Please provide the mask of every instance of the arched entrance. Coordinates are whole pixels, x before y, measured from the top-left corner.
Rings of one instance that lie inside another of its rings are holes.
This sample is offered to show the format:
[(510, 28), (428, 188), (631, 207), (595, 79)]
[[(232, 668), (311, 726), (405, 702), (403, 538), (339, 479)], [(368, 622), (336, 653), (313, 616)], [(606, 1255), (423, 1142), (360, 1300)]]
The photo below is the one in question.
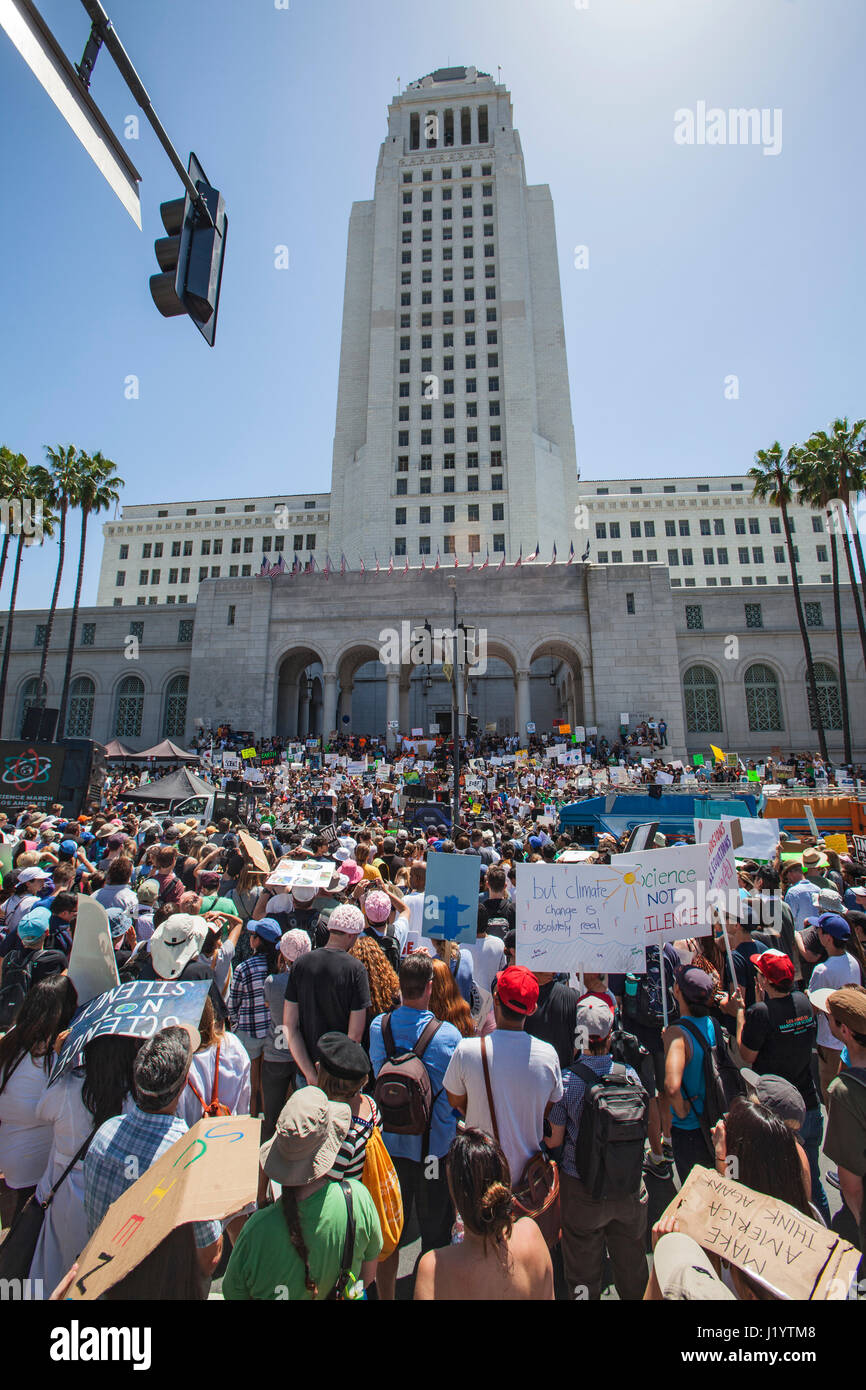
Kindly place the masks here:
[(286, 653), (281, 660), (278, 670), (276, 690), (276, 715), (275, 724), (277, 735), (284, 738), (305, 738), (321, 731), (312, 727), (317, 719), (321, 726), (323, 705), (322, 662), (320, 654), (310, 647), (297, 647)]
[[(568, 723), (572, 728), (585, 727), (587, 721), (581, 661), (578, 651), (564, 639), (553, 637), (542, 641), (532, 651), (522, 692), (518, 689), (518, 705), (522, 694), (524, 703), (530, 710), (529, 719), (534, 722), (539, 733), (549, 732), (558, 722)], [(519, 672), (518, 687), (521, 685)]]

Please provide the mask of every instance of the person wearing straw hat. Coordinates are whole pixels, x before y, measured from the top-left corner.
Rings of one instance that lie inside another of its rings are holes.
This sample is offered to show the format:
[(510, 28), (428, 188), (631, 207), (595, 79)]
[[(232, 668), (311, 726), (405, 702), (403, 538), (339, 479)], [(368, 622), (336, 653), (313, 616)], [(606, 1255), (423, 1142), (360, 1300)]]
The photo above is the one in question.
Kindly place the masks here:
[[(381, 1226), (373, 1199), (362, 1183), (351, 1179), (341, 1185), (328, 1177), (350, 1129), (353, 1115), (349, 1105), (330, 1101), (318, 1086), (304, 1086), (293, 1094), (281, 1112), (273, 1137), (260, 1147), (260, 1161), (267, 1178), (282, 1186), (280, 1200), (256, 1212), (243, 1227), (229, 1259), (222, 1287), (226, 1300), (277, 1300), (308, 1301), (328, 1299), (343, 1274), (349, 1273), (367, 1289), (375, 1283), (377, 1259), (382, 1247)], [(346, 1270), (346, 1245), (350, 1218), (354, 1225), (355, 1236)], [(351, 1219), (346, 1191), (351, 1195)]]

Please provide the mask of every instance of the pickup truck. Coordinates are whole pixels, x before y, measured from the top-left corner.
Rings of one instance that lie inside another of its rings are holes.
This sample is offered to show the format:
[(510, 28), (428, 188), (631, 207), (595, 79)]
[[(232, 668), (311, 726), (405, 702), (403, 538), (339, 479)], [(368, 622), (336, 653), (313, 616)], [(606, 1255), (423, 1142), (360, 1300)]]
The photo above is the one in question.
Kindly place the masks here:
[(208, 795), (195, 795), (170, 802), (168, 806), (152, 813), (152, 819), (161, 824), (166, 820), (187, 820), (191, 817), (195, 817), (200, 827), (218, 823), (220, 819), (227, 818), (233, 826), (252, 827), (258, 824), (256, 812), (257, 795), (255, 789), (248, 788), (241, 792), (215, 792)]

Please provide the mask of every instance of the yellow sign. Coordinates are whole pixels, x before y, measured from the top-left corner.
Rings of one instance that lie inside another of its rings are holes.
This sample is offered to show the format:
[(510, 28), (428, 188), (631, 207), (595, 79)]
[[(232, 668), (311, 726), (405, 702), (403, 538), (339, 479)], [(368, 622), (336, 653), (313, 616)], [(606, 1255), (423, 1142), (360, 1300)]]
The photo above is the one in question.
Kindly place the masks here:
[(482, 810), (482, 805), (476, 802), (473, 802), (472, 807), (472, 814), (476, 815), (481, 814)]
[(825, 847), (841, 854), (846, 854), (848, 850), (847, 838), (845, 834), (839, 833), (837, 834), (830, 834), (823, 837)]
[(251, 759), (257, 756), (255, 748), (241, 749), (241, 756), (245, 759)]

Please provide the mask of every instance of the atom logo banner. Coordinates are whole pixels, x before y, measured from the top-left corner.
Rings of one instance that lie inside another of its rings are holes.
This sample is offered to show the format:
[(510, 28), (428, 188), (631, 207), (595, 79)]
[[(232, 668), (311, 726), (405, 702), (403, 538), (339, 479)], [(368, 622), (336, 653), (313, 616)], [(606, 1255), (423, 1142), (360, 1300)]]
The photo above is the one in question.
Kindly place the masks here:
[(0, 745), (0, 805), (4, 808), (32, 803), (43, 807), (57, 801), (66, 750), (49, 744), (36, 744), (3, 741)]

